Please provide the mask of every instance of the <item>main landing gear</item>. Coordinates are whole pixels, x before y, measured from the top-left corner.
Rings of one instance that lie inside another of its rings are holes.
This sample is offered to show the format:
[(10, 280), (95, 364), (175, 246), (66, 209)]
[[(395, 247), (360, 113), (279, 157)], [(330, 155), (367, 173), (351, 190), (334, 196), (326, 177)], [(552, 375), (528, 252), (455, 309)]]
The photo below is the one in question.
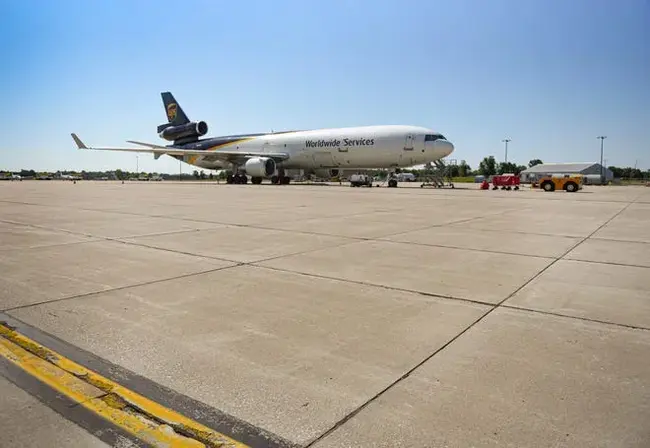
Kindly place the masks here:
[(286, 176), (279, 176), (275, 175), (271, 177), (271, 183), (274, 184), (279, 184), (286, 185), (290, 183), (290, 177)]
[(286, 176), (283, 168), (279, 168), (278, 171), (278, 175), (275, 175), (271, 177), (271, 183), (274, 184), (279, 184), (286, 185), (290, 183), (290, 177)]
[[(228, 174), (226, 178), (226, 184), (248, 184), (248, 178), (246, 174), (238, 172), (233, 173), (235, 174)], [(280, 170), (279, 175), (272, 176), (270, 180), (272, 184), (276, 184), (286, 185), (290, 183), (291, 178), (285, 175), (284, 170)], [(250, 181), (252, 184), (259, 185), (263, 183), (263, 177), (251, 177)]]
[(247, 184), (248, 180), (247, 176), (244, 174), (240, 173), (236, 173), (234, 174), (228, 174), (226, 181), (227, 184)]

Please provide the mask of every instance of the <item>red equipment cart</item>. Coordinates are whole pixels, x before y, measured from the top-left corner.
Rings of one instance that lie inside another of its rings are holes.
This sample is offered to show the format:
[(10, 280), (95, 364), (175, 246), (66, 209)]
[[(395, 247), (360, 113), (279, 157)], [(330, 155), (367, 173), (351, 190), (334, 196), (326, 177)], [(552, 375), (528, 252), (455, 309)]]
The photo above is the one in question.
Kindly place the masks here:
[(504, 174), (502, 175), (494, 175), (492, 178), (492, 189), (495, 190), (501, 187), (502, 190), (518, 190), (520, 183), (520, 176), (513, 174)]

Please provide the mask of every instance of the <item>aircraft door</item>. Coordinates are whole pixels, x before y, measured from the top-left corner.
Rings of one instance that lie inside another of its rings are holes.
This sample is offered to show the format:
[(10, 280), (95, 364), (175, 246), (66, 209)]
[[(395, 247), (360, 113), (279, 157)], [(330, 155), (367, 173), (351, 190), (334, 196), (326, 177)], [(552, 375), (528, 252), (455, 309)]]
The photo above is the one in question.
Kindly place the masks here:
[(408, 136), (407, 134), (405, 141), (404, 150), (413, 150), (414, 146), (414, 136), (409, 134)]
[(415, 136), (409, 133), (405, 138), (404, 147), (402, 152), (400, 156), (400, 165), (404, 166), (407, 165), (415, 164), (414, 154), (413, 156), (414, 150)]

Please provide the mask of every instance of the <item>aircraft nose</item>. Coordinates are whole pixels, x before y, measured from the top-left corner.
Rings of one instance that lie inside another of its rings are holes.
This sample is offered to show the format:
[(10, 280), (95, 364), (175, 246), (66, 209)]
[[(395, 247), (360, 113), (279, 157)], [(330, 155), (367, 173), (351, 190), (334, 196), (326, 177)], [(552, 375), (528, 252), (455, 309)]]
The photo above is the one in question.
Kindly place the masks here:
[(453, 144), (449, 141), (445, 140), (437, 140), (435, 143), (436, 149), (441, 153), (443, 157), (450, 155), (454, 150), (455, 149)]

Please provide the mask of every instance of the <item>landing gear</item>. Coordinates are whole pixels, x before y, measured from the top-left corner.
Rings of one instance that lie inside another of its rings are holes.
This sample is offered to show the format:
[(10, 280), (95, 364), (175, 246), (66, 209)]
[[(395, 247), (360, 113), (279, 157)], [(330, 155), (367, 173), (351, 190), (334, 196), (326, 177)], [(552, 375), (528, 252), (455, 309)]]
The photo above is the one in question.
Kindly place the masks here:
[(283, 177), (273, 175), (271, 178), (271, 183), (275, 185), (282, 184), (282, 185), (286, 185), (290, 184), (291, 178), (287, 176), (281, 176)]
[(271, 177), (271, 183), (275, 185), (279, 184), (286, 185), (290, 183), (291, 178), (285, 175), (285, 172), (283, 168), (279, 168), (278, 171), (278, 175), (275, 175)]
[[(248, 184), (248, 178), (246, 174), (240, 171), (236, 171), (233, 173), (229, 173), (226, 178), (226, 184)], [(272, 184), (281, 184), (285, 185), (290, 183), (291, 178), (285, 175), (283, 169), (279, 169), (278, 175), (271, 176), (270, 180)], [(259, 185), (263, 183), (264, 177), (254, 176), (250, 177), (250, 182), (255, 185)]]
[(228, 184), (247, 184), (248, 180), (247, 176), (245, 174), (239, 173), (235, 173), (234, 175), (232, 174), (227, 175), (226, 182)]

